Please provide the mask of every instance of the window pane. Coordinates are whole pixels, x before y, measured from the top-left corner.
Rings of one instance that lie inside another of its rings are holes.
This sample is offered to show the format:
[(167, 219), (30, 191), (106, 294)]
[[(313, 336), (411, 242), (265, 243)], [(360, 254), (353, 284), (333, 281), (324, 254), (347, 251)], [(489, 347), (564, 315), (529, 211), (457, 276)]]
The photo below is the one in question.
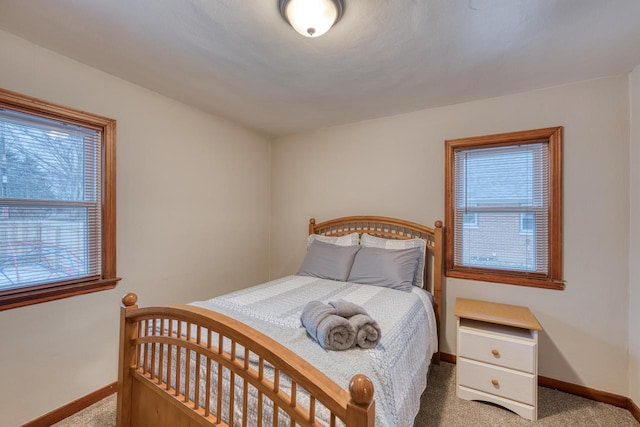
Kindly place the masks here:
[(0, 198), (72, 201), (95, 201), (96, 197), (95, 187), (97, 167), (93, 158), (96, 144), (99, 139), (99, 132), (70, 125), (64, 125), (56, 121), (14, 112), (0, 111), (0, 170), (2, 177), (0, 185)]
[(456, 153), (456, 207), (489, 206), (519, 206), (540, 207), (546, 204), (543, 189), (545, 184), (541, 180), (545, 175), (546, 164), (542, 159), (545, 144), (530, 144), (525, 146), (520, 146), (463, 150)]
[(100, 256), (96, 256), (92, 243), (93, 238), (89, 228), (96, 222), (96, 214), (90, 208), (16, 207), (0, 206), (0, 290), (83, 277), (100, 274)]
[(101, 275), (101, 193), (100, 189), (101, 135), (98, 131), (14, 111), (0, 109), (0, 291)]
[(537, 246), (536, 233), (522, 234), (520, 228), (520, 212), (484, 212), (479, 214), (478, 226), (473, 228), (463, 227), (462, 238), (458, 244), (459, 254), (458, 264), (468, 266), (507, 270), (512, 270), (532, 272), (544, 272), (546, 265), (545, 254), (538, 254)]
[(548, 270), (548, 220), (548, 145), (540, 143), (484, 148), (472, 148), (456, 151), (454, 159), (455, 185), (455, 251), (455, 265), (547, 274)]

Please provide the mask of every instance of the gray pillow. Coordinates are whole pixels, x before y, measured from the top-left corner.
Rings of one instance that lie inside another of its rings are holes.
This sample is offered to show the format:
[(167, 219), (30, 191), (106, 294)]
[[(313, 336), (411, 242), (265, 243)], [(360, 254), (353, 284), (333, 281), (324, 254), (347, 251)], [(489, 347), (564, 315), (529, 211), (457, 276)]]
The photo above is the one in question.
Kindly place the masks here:
[(374, 247), (390, 249), (403, 249), (417, 247), (421, 249), (421, 254), (418, 260), (418, 264), (414, 276), (413, 285), (422, 288), (424, 287), (424, 274), (426, 255), (426, 240), (418, 238), (408, 239), (407, 240), (382, 238), (365, 233), (361, 237), (361, 245), (364, 247)]
[(356, 283), (387, 287), (409, 292), (411, 291), (415, 273), (421, 252), (419, 247), (403, 249), (391, 249), (368, 247), (362, 247), (355, 257), (351, 271), (348, 277), (347, 281)]
[(326, 279), (342, 281), (346, 281), (354, 261), (355, 255), (360, 249), (360, 245), (346, 246), (335, 245), (317, 240), (314, 240), (308, 248), (305, 258), (297, 274), (300, 275), (311, 276)]

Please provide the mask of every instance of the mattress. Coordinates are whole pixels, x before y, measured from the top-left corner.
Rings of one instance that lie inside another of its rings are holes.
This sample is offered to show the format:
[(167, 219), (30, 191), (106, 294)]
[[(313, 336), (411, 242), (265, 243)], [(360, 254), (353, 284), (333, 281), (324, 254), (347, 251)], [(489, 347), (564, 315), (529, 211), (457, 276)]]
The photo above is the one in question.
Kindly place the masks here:
[[(402, 427), (411, 426), (420, 406), (420, 397), (426, 386), (427, 374), (432, 355), (437, 351), (437, 326), (431, 295), (424, 290), (414, 287), (410, 293), (387, 288), (294, 275), (285, 277), (208, 300), (193, 302), (192, 305), (216, 311), (239, 320), (279, 342), (319, 369), (340, 386), (346, 389), (352, 376), (358, 373), (367, 375), (374, 384), (376, 404), (376, 426)], [(374, 349), (356, 348), (344, 351), (326, 351), (309, 336), (300, 321), (301, 312), (308, 301), (315, 300), (326, 302), (341, 299), (361, 305), (381, 327), (381, 341)], [(318, 417), (322, 418), (322, 411), (318, 411)]]

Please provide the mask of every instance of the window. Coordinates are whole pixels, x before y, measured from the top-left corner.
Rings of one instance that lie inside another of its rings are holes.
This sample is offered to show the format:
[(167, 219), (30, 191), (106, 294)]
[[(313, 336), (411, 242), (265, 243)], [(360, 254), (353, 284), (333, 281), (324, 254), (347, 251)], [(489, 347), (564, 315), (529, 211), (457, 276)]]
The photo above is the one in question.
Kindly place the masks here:
[(446, 141), (446, 175), (445, 179), (446, 207), (446, 275), (452, 277), (558, 289), (563, 289), (562, 271), (562, 127), (551, 128)]
[(112, 288), (117, 283), (115, 259), (115, 120), (109, 119), (23, 96), (9, 91), (0, 90), (0, 310), (12, 308)]

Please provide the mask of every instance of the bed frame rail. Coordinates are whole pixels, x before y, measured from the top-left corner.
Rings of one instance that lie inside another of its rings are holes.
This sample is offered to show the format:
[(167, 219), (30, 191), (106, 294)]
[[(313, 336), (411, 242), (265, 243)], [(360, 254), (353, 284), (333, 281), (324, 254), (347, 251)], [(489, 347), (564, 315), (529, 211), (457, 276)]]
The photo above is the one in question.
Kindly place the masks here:
[[(307, 362), (269, 337), (227, 316), (197, 307), (182, 305), (154, 308), (138, 308), (136, 295), (131, 293), (122, 298), (121, 317), (117, 426), (144, 426), (165, 427), (198, 426), (270, 425), (313, 426), (326, 424), (318, 419), (320, 411), (328, 411), (328, 425), (335, 426), (340, 419), (347, 427), (373, 427), (375, 407), (372, 382), (364, 375), (354, 375), (349, 386), (349, 393)], [(248, 420), (248, 408), (255, 409), (257, 420)]]

